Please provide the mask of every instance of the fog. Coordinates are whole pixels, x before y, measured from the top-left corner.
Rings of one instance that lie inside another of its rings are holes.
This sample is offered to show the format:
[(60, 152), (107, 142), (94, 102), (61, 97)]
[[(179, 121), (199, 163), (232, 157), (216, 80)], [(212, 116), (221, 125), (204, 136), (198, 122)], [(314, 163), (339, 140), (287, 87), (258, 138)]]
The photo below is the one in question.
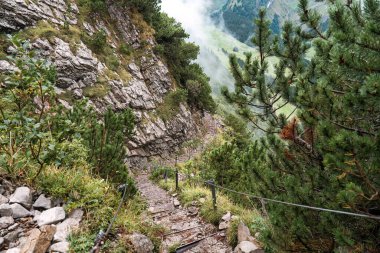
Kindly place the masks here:
[(213, 0), (162, 0), (162, 6), (161, 4), (162, 11), (166, 13), (180, 22), (185, 30), (190, 36), (189, 41), (194, 42), (200, 46), (201, 51), (197, 61), (203, 68), (205, 72), (210, 78), (214, 94), (215, 95), (220, 94), (220, 86), (227, 86), (231, 87), (233, 83), (232, 78), (228, 70), (223, 65), (215, 54), (210, 48), (211, 43), (215, 43), (210, 36), (210, 30), (214, 24), (209, 16), (210, 10), (214, 5)]

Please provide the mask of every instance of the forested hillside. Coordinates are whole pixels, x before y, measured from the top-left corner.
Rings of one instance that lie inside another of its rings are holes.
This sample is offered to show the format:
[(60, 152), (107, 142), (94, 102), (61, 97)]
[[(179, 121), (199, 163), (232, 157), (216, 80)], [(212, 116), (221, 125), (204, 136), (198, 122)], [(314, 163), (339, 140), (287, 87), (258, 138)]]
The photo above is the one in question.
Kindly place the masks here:
[[(226, 30), (236, 37), (240, 41), (250, 43), (249, 38), (252, 36), (254, 28), (253, 20), (257, 18), (260, 8), (267, 8), (267, 17), (271, 23), (271, 29), (277, 36), (284, 21), (292, 21), (298, 23), (299, 19), (297, 9), (298, 0), (253, 0), (229, 0), (217, 11), (212, 14), (213, 18), (216, 22), (224, 25)], [(312, 7), (317, 10), (326, 18), (326, 5), (321, 1), (313, 1), (309, 1)], [(324, 30), (327, 25), (325, 18), (323, 20)]]

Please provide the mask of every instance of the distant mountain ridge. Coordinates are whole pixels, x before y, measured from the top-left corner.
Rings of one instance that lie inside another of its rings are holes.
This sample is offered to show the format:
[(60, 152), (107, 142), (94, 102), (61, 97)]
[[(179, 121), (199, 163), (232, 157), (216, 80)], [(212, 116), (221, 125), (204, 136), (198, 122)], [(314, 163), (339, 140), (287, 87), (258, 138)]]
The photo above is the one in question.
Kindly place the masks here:
[[(284, 20), (290, 20), (298, 23), (298, 0), (227, 0), (223, 6), (212, 14), (212, 18), (219, 24), (223, 24), (224, 28), (240, 41), (245, 43), (251, 37), (254, 27), (253, 22), (257, 15), (260, 8), (267, 8), (268, 19), (272, 21), (274, 26), (277, 28), (283, 24)], [(311, 0), (310, 5), (315, 7), (325, 14), (327, 10), (326, 4), (315, 0)], [(274, 29), (277, 33), (280, 29)]]

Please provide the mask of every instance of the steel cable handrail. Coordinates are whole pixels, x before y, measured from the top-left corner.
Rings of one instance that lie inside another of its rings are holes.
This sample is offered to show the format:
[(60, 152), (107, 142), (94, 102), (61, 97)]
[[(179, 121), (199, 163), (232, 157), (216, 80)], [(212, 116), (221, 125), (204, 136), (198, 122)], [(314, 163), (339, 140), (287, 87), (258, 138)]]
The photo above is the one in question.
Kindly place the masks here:
[(263, 197), (258, 196), (248, 193), (244, 192), (240, 192), (226, 187), (220, 186), (214, 183), (211, 180), (207, 181), (199, 179), (192, 178), (188, 178), (192, 181), (200, 182), (229, 192), (257, 199), (275, 203), (304, 208), (314, 210), (333, 213), (347, 215), (365, 218), (371, 219), (380, 220), (380, 216), (379, 216), (349, 212), (331, 209), (300, 204), (294, 203)]

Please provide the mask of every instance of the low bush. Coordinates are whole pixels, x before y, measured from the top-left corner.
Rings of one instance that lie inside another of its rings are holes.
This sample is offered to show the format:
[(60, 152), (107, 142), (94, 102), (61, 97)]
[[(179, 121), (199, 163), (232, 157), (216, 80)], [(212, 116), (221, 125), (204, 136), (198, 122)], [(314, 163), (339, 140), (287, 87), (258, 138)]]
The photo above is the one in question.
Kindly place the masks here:
[(158, 107), (157, 112), (159, 117), (165, 121), (169, 121), (170, 120), (179, 113), (181, 103), (182, 103), (186, 102), (187, 98), (187, 91), (183, 89), (179, 88), (175, 90), (168, 93), (164, 99), (164, 102)]
[(158, 182), (165, 177), (165, 172), (168, 178), (173, 178), (175, 175), (175, 170), (173, 168), (169, 167), (159, 167), (155, 169), (154, 169), (151, 175), (150, 174), (150, 179), (156, 182)]
[(132, 54), (133, 50), (133, 48), (129, 45), (125, 43), (121, 43), (119, 46), (118, 50), (119, 52), (120, 53), (124, 55), (128, 55), (127, 56)]
[(96, 53), (102, 53), (107, 44), (107, 35), (105, 31), (104, 30), (100, 30), (94, 34), (89, 38), (86, 41), (89, 47)]

